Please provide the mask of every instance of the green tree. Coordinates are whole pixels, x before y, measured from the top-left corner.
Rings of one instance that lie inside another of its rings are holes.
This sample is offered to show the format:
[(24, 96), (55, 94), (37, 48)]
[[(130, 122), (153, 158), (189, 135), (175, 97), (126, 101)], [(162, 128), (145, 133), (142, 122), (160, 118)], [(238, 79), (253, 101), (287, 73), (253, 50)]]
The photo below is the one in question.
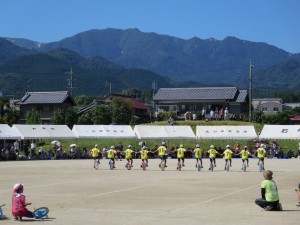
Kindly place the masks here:
[(255, 110), (252, 115), (252, 121), (258, 123), (262, 123), (263, 117), (263, 112), (258, 110)]
[(131, 103), (130, 101), (118, 98), (114, 98), (110, 103), (110, 110), (111, 112), (112, 122), (118, 124), (128, 124), (130, 123), (133, 112), (132, 108)]
[(0, 123), (4, 123), (10, 125), (10, 126), (17, 123), (19, 118), (20, 118), (20, 112), (16, 110), (12, 109), (14, 108), (9, 107), (4, 110), (3, 116), (4, 117), (0, 118)]
[(150, 102), (153, 98), (153, 91), (145, 91), (141, 93), (141, 98), (143, 102)]
[(91, 97), (84, 95), (78, 95), (80, 96), (76, 96), (75, 95), (74, 100), (77, 106), (84, 106), (90, 104), (92, 102), (94, 98), (92, 97)]
[(9, 99), (7, 98), (0, 98), (0, 118), (2, 118), (4, 114), (4, 106), (9, 105)]
[(26, 116), (26, 124), (39, 124), (41, 123), (40, 119), (40, 115), (38, 111), (34, 109), (30, 110), (32, 111), (27, 111)]
[(106, 125), (111, 123), (112, 121), (111, 113), (110, 111), (110, 107), (107, 105), (98, 105), (92, 109), (91, 112), (91, 119), (94, 124), (101, 124)]
[(164, 111), (163, 113), (162, 111), (160, 115), (162, 120), (165, 121), (167, 121), (171, 116), (175, 121), (177, 118), (177, 114), (173, 112)]
[(61, 109), (59, 109), (55, 111), (52, 118), (52, 122), (57, 125), (61, 125), (65, 124), (65, 111)]
[(70, 129), (74, 126), (73, 125), (77, 123), (78, 119), (78, 115), (76, 114), (76, 110), (73, 108), (68, 108), (65, 112), (65, 123)]
[(84, 113), (78, 117), (78, 118), (77, 124), (87, 125), (91, 125), (93, 124), (92, 117), (91, 113), (89, 112), (85, 112), (87, 113)]

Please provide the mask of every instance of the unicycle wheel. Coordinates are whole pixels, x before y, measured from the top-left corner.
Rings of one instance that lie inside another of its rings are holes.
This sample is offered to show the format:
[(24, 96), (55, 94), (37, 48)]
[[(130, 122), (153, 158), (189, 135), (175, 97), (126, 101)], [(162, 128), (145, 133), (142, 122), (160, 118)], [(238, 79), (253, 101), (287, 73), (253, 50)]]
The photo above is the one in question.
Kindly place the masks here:
[(35, 210), (34, 209), (35, 218), (37, 219), (47, 216), (49, 212), (49, 209), (46, 207), (41, 207), (39, 208)]
[(202, 164), (198, 163), (197, 168), (200, 173), (201, 170), (201, 165)]

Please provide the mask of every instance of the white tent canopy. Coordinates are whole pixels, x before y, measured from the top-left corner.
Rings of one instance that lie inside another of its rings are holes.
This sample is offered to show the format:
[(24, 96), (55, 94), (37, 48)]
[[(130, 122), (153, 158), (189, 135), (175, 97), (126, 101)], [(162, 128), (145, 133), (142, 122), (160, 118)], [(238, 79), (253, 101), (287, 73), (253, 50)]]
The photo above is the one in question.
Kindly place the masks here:
[(136, 137), (130, 125), (74, 125), (72, 130), (75, 135), (79, 138), (136, 138)]
[(19, 131), (14, 128), (9, 126), (10, 125), (4, 124), (0, 124), (0, 139), (14, 140), (15, 139), (21, 139), (21, 135)]
[(261, 139), (300, 139), (300, 125), (264, 125), (264, 126), (259, 137)]
[(75, 134), (71, 131), (67, 125), (24, 125), (16, 124), (12, 126), (19, 131), (22, 139), (74, 139), (76, 138)]
[(136, 135), (139, 139), (195, 139), (195, 135), (192, 130), (190, 126), (158, 126), (140, 125), (136, 125), (134, 129), (134, 131)]
[(256, 139), (257, 135), (255, 131), (254, 126), (227, 126), (223, 125), (225, 126), (197, 126), (196, 129), (196, 135), (197, 139), (234, 139), (238, 140), (243, 139)]

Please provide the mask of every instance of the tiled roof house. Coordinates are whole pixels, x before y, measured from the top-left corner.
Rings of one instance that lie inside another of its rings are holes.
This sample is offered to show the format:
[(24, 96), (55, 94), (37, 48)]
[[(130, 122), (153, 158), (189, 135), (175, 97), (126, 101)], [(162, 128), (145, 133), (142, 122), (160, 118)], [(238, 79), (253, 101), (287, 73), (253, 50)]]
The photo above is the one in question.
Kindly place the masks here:
[(55, 110), (56, 112), (59, 108), (63, 110), (75, 105), (75, 103), (73, 99), (67, 91), (57, 91), (53, 92), (27, 92), (22, 99), (14, 103), (20, 107), (20, 123), (26, 123), (26, 115), (27, 111), (31, 111), (33, 109), (39, 111), (40, 115), (40, 119), (43, 124), (50, 124)]
[(158, 90), (154, 97), (154, 101), (156, 105), (156, 109), (159, 111), (175, 111), (179, 114), (184, 113), (187, 111), (197, 112), (201, 112), (203, 106), (207, 112), (218, 107), (218, 109), (224, 108), (228, 108), (230, 113), (234, 113), (239, 114), (247, 112), (248, 98), (248, 94), (247, 90), (240, 90), (235, 87), (207, 87), (203, 88), (162, 88)]

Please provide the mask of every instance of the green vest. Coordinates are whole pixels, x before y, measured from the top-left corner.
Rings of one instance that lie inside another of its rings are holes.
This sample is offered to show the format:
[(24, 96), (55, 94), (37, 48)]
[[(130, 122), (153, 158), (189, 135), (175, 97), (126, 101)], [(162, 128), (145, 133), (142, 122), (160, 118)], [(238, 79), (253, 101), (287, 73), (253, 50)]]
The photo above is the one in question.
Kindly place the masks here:
[(264, 188), (265, 190), (265, 195), (266, 201), (270, 202), (274, 202), (279, 200), (279, 196), (278, 194), (277, 187), (276, 183), (272, 180), (264, 180), (261, 184), (261, 188)]

